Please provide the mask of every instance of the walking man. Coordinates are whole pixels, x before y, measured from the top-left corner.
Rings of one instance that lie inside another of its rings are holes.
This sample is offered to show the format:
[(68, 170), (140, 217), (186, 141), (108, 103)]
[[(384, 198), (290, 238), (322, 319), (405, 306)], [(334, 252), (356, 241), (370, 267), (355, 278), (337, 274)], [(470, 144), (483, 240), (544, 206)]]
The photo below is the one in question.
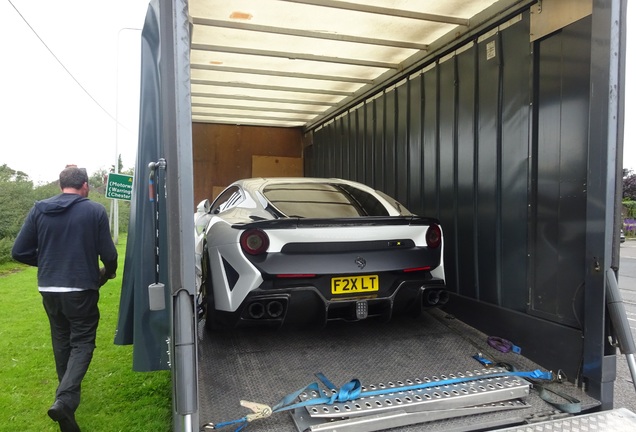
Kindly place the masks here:
[[(50, 418), (59, 423), (61, 432), (81, 432), (74, 415), (80, 401), (81, 384), (93, 356), (99, 317), (98, 301), (100, 287), (115, 276), (117, 267), (117, 251), (110, 235), (107, 213), (103, 206), (88, 199), (89, 189), (87, 171), (74, 165), (68, 165), (59, 175), (61, 194), (35, 203), (28, 215), (15, 241), (12, 251), (13, 258), (19, 262), (38, 267), (38, 286), (50, 324), (53, 351), (59, 383), (54, 402), (48, 411)], [(103, 265), (100, 270), (100, 259)]]

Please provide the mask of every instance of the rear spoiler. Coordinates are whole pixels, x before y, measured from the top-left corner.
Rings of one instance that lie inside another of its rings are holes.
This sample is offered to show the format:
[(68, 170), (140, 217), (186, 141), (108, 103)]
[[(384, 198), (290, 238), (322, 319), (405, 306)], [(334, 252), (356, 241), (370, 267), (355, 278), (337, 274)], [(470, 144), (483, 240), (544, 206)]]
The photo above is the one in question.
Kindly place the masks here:
[(252, 228), (273, 229), (312, 228), (337, 227), (378, 226), (397, 225), (424, 225), (439, 224), (439, 220), (430, 217), (416, 216), (373, 216), (369, 217), (341, 218), (301, 218), (295, 217), (270, 220), (263, 220), (240, 224), (233, 224), (231, 228), (240, 229), (248, 229)]

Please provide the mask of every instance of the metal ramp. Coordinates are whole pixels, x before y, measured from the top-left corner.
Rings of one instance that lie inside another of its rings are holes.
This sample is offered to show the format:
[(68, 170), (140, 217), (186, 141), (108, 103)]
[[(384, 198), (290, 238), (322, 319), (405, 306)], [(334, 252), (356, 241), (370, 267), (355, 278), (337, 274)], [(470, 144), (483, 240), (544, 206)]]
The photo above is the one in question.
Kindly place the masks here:
[(367, 432), (378, 431), (454, 418), (475, 415), (480, 415), (516, 409), (529, 408), (528, 404), (520, 400), (514, 400), (506, 402), (462, 408), (413, 412), (407, 412), (403, 410), (396, 410), (385, 413), (349, 419), (336, 419), (328, 422), (318, 421), (314, 418), (303, 416), (303, 414), (294, 413), (293, 418), (298, 431), (309, 432)]
[(596, 431), (600, 432), (604, 431), (613, 432), (632, 432), (636, 430), (636, 415), (624, 407), (612, 410), (559, 419), (497, 430), (499, 432), (585, 432)]
[[(530, 392), (530, 383), (523, 378), (512, 376), (500, 376), (508, 371), (500, 368), (490, 368), (444, 375), (375, 384), (363, 388), (359, 398), (349, 402), (315, 405), (296, 409), (292, 415), (295, 424), (299, 432), (358, 432), (377, 431), (385, 429), (474, 414), (525, 408), (530, 406), (520, 399), (528, 396)], [(323, 390), (321, 396), (314, 391), (302, 393), (299, 399), (304, 402), (320, 397), (330, 397), (330, 392)], [(443, 382), (460, 378), (468, 381), (435, 386), (435, 382)], [(379, 389), (387, 391), (384, 395), (364, 396), (369, 393), (373, 394)], [(432, 385), (425, 388), (410, 389), (419, 384)]]

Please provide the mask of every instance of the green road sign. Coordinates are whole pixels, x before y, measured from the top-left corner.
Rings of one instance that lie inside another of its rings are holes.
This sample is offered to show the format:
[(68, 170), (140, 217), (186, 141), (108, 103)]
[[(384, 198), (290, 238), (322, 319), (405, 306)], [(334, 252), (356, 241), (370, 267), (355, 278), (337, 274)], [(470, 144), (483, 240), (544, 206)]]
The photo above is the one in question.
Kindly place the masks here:
[(113, 173), (109, 173), (106, 186), (106, 198), (117, 199), (122, 200), (126, 200), (130, 201), (132, 196), (133, 176)]

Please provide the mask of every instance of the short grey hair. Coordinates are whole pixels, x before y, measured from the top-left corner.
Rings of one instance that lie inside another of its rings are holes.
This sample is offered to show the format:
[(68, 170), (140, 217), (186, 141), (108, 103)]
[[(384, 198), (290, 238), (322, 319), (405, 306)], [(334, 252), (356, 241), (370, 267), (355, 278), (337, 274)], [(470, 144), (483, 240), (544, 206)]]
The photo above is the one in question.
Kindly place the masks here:
[(81, 189), (84, 183), (88, 183), (88, 177), (87, 172), (85, 168), (79, 168), (76, 166), (68, 166), (63, 170), (62, 170), (59, 176), (60, 188), (63, 189), (68, 188)]

